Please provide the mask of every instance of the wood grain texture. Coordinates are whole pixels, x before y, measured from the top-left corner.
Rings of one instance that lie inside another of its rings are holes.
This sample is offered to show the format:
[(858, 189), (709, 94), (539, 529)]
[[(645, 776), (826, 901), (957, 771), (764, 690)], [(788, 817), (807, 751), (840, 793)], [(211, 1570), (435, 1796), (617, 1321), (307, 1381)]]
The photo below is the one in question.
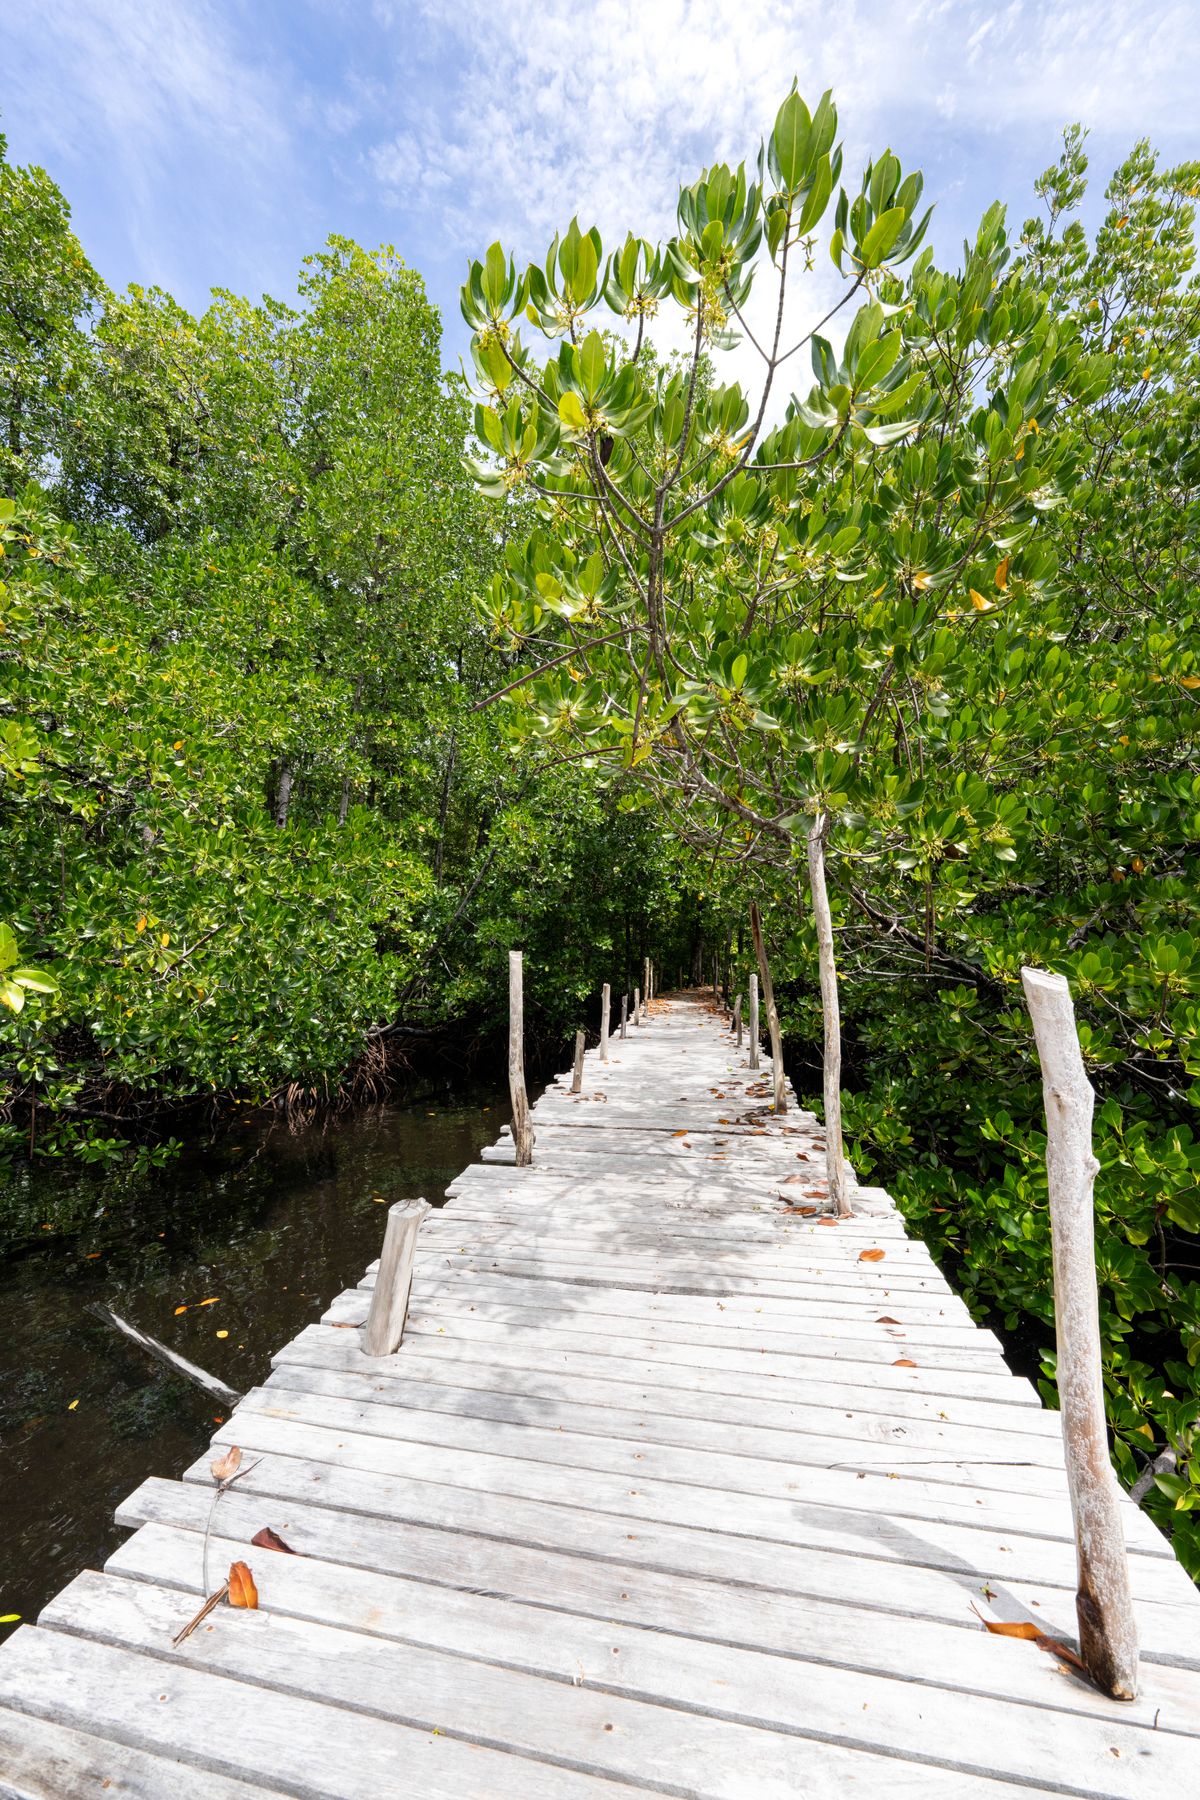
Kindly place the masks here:
[[(134, 1533), (101, 1572), (81, 1575), (0, 1653), (0, 1800), (51, 1800), (109, 1790), (139, 1800), (236, 1800), (239, 1795), (605, 1800), (652, 1792), (696, 1800), (994, 1799), (1051, 1792), (1116, 1800), (1191, 1790), (1200, 1733), (1200, 1601), (1162, 1536), (1125, 1497), (1118, 1501), (1144, 1658), (1140, 1699), (1119, 1708), (1030, 1642), (987, 1634), (971, 1608), (1071, 1641), (1077, 1572), (1059, 1428), (878, 1190), (856, 1190), (854, 1219), (821, 1224), (829, 1200), (822, 1127), (786, 1093), (787, 1113), (771, 1113), (775, 1067), (758, 1069), (708, 1000), (650, 1001), (654, 973), (643, 968), (632, 1031), (585, 1055), (586, 1089), (564, 1074), (529, 1110), (537, 1163), (518, 1169), (507, 1132), (421, 1225), (402, 1346), (383, 1358), (366, 1355), (356, 1330), (391, 1279), (384, 1258), (280, 1352), (213, 1441), (243, 1447), (246, 1471), (214, 1507), (209, 1450), (175, 1481), (151, 1476), (117, 1512)], [(177, 1650), (173, 1631), (195, 1609), (207, 1528), (216, 1562), (248, 1561), (260, 1593), (257, 1613), (220, 1608)], [(283, 1557), (252, 1544), (267, 1525), (299, 1554)]]

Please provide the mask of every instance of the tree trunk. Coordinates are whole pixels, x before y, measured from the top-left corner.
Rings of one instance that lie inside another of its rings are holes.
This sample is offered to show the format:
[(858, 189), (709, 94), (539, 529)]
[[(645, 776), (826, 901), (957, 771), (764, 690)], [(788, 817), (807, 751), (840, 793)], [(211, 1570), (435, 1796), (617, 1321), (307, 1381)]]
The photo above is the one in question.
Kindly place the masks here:
[(342, 780), (338, 811), (338, 822), (340, 826), (345, 824), (348, 812), (351, 788), (349, 776), (344, 776)]
[(827, 1173), (830, 1193), (839, 1216), (846, 1217), (852, 1215), (843, 1144), (840, 1083), (841, 1065), (840, 1010), (831, 914), (825, 876), (825, 841), (829, 816), (817, 813), (810, 830), (807, 845), (810, 891), (817, 938), (820, 987), (824, 1028), (823, 1081)]
[(781, 1039), (777, 1010), (774, 1002), (773, 989), (761, 926), (761, 919), (757, 903), (752, 902), (750, 910), (751, 929), (767, 1015), (767, 1021), (773, 1061), (773, 1110), (777, 1117), (783, 1115), (787, 1110)]
[(449, 741), (447, 759), (443, 779), (439, 804), (438, 831), (434, 862), (434, 878), (436, 887), (442, 885), (445, 834), (448, 815), (452, 780), (456, 759), (456, 735), (452, 732)]
[(280, 760), (278, 781), (275, 798), (275, 825), (282, 830), (287, 827), (291, 796), (295, 778), (293, 766), (285, 756)]
[(1138, 1649), (1117, 1483), (1110, 1461), (1105, 1410), (1095, 1257), (1093, 1185), (1098, 1166), (1092, 1150), (1093, 1094), (1079, 1046), (1069, 986), (1064, 977), (1024, 967), (1022, 977), (1041, 1064), (1047, 1132), (1046, 1156), (1053, 1253), (1058, 1383), (1065, 1454), (1077, 1549), (1077, 1615), (1081, 1656), (1094, 1681), (1114, 1699), (1134, 1699), (1137, 1693)]

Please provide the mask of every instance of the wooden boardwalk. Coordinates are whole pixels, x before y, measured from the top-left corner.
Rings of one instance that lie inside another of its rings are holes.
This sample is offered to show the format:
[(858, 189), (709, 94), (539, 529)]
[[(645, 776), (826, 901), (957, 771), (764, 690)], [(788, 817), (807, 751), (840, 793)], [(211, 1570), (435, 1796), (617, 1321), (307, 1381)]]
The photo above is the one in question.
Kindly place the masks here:
[[(243, 1399), (214, 1443), (242, 1447), (244, 1473), (215, 1503), (207, 1454), (178, 1481), (148, 1479), (117, 1515), (136, 1531), (101, 1573), (84, 1573), (0, 1651), (0, 1795), (222, 1800), (265, 1794), (358, 1800), (611, 1800), (634, 1793), (749, 1800), (858, 1795), (896, 1800), (1010, 1800), (1017, 1793), (1180, 1797), (1200, 1791), (1200, 1599), (1160, 1535), (1131, 1503), (1124, 1510), (1143, 1653), (1143, 1697), (1129, 1706), (1108, 1702), (1036, 1643), (987, 1634), (972, 1609), (1074, 1638), (1074, 1560), (1057, 1419), (1014, 1374), (879, 1193), (871, 1215), (835, 1227), (805, 1213), (823, 1191), (821, 1132), (808, 1114), (769, 1117), (767, 1090), (713, 1013), (687, 999), (663, 1004), (601, 1064), (590, 1052), (579, 1098), (560, 1080), (535, 1107), (535, 1168), (517, 1171), (502, 1144), (456, 1181), (450, 1203), (422, 1225), (408, 1335), (395, 1357), (369, 1360), (358, 1347), (372, 1274), (278, 1354), (270, 1379)], [(261, 1610), (218, 1608), (178, 1650), (171, 1639), (198, 1606), (209, 1512), (214, 1583), (235, 1558), (253, 1567)], [(267, 1525), (299, 1555), (249, 1547)]]

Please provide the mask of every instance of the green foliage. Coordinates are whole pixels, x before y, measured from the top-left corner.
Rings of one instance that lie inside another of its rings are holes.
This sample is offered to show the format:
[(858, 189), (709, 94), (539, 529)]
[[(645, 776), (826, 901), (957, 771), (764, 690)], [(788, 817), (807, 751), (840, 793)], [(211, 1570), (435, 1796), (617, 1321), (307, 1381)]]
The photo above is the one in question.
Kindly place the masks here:
[[(577, 747), (636, 777), (713, 867), (709, 944), (720, 944), (742, 912), (749, 877), (768, 906), (777, 984), (793, 1039), (820, 1044), (814, 939), (802, 901), (804, 844), (814, 815), (827, 819), (856, 1159), (891, 1182), (915, 1223), (950, 1259), (971, 1302), (1048, 1346), (1052, 1307), (1040, 1083), (1018, 981), (1022, 963), (1061, 969), (1077, 994), (1086, 1058), (1104, 1103), (1098, 1117), (1100, 1269), (1114, 1453), (1127, 1478), (1165, 1448), (1178, 1459), (1149, 1502), (1200, 1571), (1200, 1455), (1192, 1454), (1200, 1402), (1200, 1132), (1200, 950), (1195, 881), (1200, 808), (1198, 345), (1193, 208), (1200, 168), (1161, 170), (1144, 144), (1115, 175), (1094, 245), (1073, 217), (1086, 185), (1082, 134), (1068, 132), (1063, 161), (1038, 184), (1049, 215), (1012, 242), (1001, 207), (987, 210), (958, 270), (943, 270), (921, 249), (920, 182), (886, 152), (847, 194), (829, 97), (812, 112), (792, 93), (750, 179), (744, 169), (712, 168), (680, 194), (678, 235), (659, 248), (630, 239), (605, 261), (596, 235), (591, 281), (552, 288), (551, 265), (520, 278), (497, 246), (467, 291), (488, 491), (527, 494), (537, 515), (479, 601), (493, 640), (525, 663), (508, 701), (513, 737)], [(778, 283), (775, 319), (831, 211), (830, 254), (843, 279), (840, 343), (815, 331), (793, 343), (751, 335), (745, 305), (755, 280)], [(700, 370), (742, 332), (762, 362), (760, 394)], [(690, 369), (645, 354), (671, 305), (694, 343)], [(558, 346), (542, 363), (516, 330), (521, 315)], [(600, 336), (587, 317), (602, 302), (623, 319), (621, 333)], [(814, 385), (779, 397), (807, 348)]]

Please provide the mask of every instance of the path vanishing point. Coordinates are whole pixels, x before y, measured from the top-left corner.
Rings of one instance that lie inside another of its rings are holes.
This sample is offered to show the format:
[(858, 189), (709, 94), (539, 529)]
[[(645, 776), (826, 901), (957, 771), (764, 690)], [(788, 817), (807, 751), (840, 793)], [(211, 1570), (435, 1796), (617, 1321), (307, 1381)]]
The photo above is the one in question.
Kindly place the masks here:
[[(1158, 1531), (1131, 1501), (1122, 1506), (1142, 1655), (1142, 1696), (1123, 1706), (1095, 1692), (1050, 1640), (1074, 1641), (1075, 1562), (1058, 1419), (1007, 1365), (880, 1190), (858, 1191), (870, 1213), (841, 1224), (822, 1219), (823, 1135), (811, 1114), (770, 1115), (770, 1062), (753, 1074), (716, 1009), (688, 995), (654, 1003), (644, 1025), (587, 1058), (579, 1096), (562, 1076), (536, 1104), (534, 1167), (516, 1170), (506, 1136), (420, 1226), (408, 1323), (398, 1352), (372, 1358), (360, 1348), (374, 1272), (285, 1347), (182, 1480), (148, 1478), (117, 1513), (133, 1534), (100, 1572), (84, 1572), (0, 1651), (0, 1795), (28, 1800), (219, 1800), (268, 1795), (351, 1800), (613, 1800), (651, 1793), (707, 1800), (1015, 1800), (1016, 1794), (1183, 1797), (1200, 1793), (1200, 1598)], [(181, 1644), (172, 1642), (203, 1600), (206, 1536), (211, 1588), (240, 1560), (257, 1584), (257, 1611), (218, 1604)], [(219, 1495), (209, 1463), (236, 1444), (241, 1468)], [(1033, 1623), (1046, 1642), (989, 1633), (982, 1620)], [(251, 1543), (268, 1526), (295, 1555)]]

